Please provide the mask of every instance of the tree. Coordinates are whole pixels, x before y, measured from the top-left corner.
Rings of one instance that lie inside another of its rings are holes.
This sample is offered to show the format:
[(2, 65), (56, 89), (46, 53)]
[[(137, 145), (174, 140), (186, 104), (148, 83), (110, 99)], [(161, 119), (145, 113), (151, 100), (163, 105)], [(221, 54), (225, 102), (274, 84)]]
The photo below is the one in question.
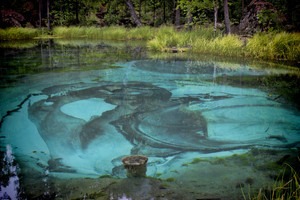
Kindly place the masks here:
[(142, 25), (135, 11), (132, 3), (131, 0), (125, 0), (129, 10), (131, 14), (131, 16), (134, 21), (138, 27), (141, 27)]
[(231, 34), (230, 21), (229, 16), (228, 1), (229, 0), (223, 0), (224, 13), (224, 17), (226, 30), (226, 34)]
[(49, 0), (47, 0), (47, 26), (49, 31), (50, 29), (50, 13), (49, 15), (50, 11), (50, 4)]
[(192, 15), (191, 0), (186, 0), (188, 1), (187, 14), (187, 26), (188, 30), (191, 30), (192, 29), (192, 25), (193, 21)]
[(217, 25), (218, 15), (218, 5), (216, 0), (213, 0), (214, 14), (214, 36), (216, 36)]
[(175, 5), (176, 6), (175, 17), (175, 26), (178, 27), (180, 26), (180, 6), (178, 6), (178, 0)]
[(42, 26), (42, 10), (43, 4), (42, 0), (39, 0), (39, 26), (40, 30)]

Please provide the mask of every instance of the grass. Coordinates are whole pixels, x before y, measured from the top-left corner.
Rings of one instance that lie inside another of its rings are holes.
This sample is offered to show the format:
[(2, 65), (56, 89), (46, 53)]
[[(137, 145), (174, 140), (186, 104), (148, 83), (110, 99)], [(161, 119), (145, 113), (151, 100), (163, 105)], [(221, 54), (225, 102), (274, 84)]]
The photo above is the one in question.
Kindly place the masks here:
[(285, 32), (275, 33), (259, 33), (250, 38), (245, 42), (240, 39), (237, 35), (228, 35), (222, 36), (220, 31), (215, 35), (212, 27), (199, 27), (195, 28), (191, 31), (181, 30), (177, 30), (170, 26), (163, 26), (156, 28), (146, 26), (139, 28), (127, 28), (119, 26), (101, 27), (78, 27), (72, 26), (70, 27), (54, 27), (51, 33), (43, 29), (20, 28), (16, 28), (0, 29), (0, 41), (24, 40), (36, 38), (65, 38), (69, 39), (78, 38), (103, 39), (112, 40), (146, 40), (148, 49), (152, 51), (161, 52), (180, 52), (189, 51), (201, 54), (209, 54), (236, 57), (249, 57), (267, 60), (279, 60), (300, 61), (300, 33), (289, 33)]
[(33, 38), (38, 36), (39, 32), (39, 30), (38, 29), (26, 28), (21, 28), (18, 27), (14, 28), (0, 29), (0, 41), (17, 40), (22, 40), (33, 39)]
[(64, 38), (88, 38), (99, 39), (120, 40), (147, 40), (151, 39), (154, 31), (154, 29), (146, 26), (141, 28), (134, 28), (130, 29), (118, 26), (102, 27), (103, 28), (91, 27), (78, 27), (72, 26), (74, 27), (55, 27), (53, 30), (53, 35), (57, 37)]
[(246, 55), (252, 56), (258, 58), (280, 59), (287, 60), (300, 60), (300, 33), (290, 33), (282, 32), (280, 33), (263, 33), (254, 35), (254, 37), (249, 40), (246, 47), (246, 52), (245, 50)]
[[(264, 192), (260, 189), (257, 195), (253, 197), (250, 196), (250, 191), (249, 194), (249, 200), (299, 200), (300, 198), (300, 181), (299, 176), (295, 170), (288, 164), (286, 164), (287, 167), (283, 169), (283, 170), (279, 175), (272, 188), (270, 191)], [(285, 177), (287, 176), (286, 172), (289, 171), (291, 172), (287, 174), (291, 174), (289, 179), (287, 180), (289, 181), (285, 181)], [(247, 199), (242, 189), (243, 196), (245, 200)]]

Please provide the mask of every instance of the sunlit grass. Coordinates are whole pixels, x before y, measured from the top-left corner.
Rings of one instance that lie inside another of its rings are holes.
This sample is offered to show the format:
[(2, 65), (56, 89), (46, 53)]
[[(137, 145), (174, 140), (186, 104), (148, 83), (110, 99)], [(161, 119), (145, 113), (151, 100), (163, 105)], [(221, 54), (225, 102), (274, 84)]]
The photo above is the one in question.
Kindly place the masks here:
[(139, 28), (127, 28), (119, 26), (99, 27), (80, 27), (72, 26), (70, 27), (54, 27), (52, 31), (27, 28), (18, 28), (0, 29), (0, 40), (10, 41), (14, 40), (40, 38), (61, 38), (68, 39), (83, 38), (96, 39), (119, 40), (143, 40), (147, 41), (148, 50), (164, 52), (169, 52), (174, 50), (179, 51), (191, 51), (197, 53), (201, 53), (218, 55), (236, 57), (249, 57), (268, 60), (285, 60), (300, 61), (300, 33), (288, 33), (284, 32), (278, 33), (263, 33), (257, 34), (250, 38), (245, 43), (236, 35), (223, 35), (219, 30), (215, 35), (212, 27), (195, 27), (192, 31), (182, 30), (177, 30), (171, 26), (162, 26), (157, 28), (146, 26)]
[(140, 28), (135, 28), (129, 29), (124, 27), (118, 26), (111, 26), (107, 27), (55, 27), (53, 30), (53, 35), (62, 38), (83, 38), (81, 37), (90, 38), (100, 39), (119, 40), (148, 40), (153, 38), (154, 28), (147, 27), (147, 26)]
[(14, 28), (0, 29), (0, 41), (7, 40), (18, 40), (33, 39), (34, 37), (38, 36), (39, 32), (39, 30), (38, 29), (26, 28), (22, 28), (16, 27)]
[(282, 32), (280, 33), (262, 33), (254, 35), (254, 37), (249, 39), (247, 43), (246, 50), (246, 55), (253, 57), (267, 59), (272, 59), (295, 60), (300, 60), (300, 33), (290, 33)]

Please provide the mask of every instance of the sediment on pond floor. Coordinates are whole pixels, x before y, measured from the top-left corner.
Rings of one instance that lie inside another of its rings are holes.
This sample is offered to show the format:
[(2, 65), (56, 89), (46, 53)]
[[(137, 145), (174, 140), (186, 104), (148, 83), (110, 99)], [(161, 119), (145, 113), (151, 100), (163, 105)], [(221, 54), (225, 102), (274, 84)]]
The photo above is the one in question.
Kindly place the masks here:
[[(23, 187), (26, 197), (32, 199), (97, 199), (101, 200), (127, 198), (142, 200), (151, 199), (184, 199), (188, 200), (197, 199), (207, 199), (234, 200), (243, 199), (243, 194), (255, 197), (261, 189), (266, 195), (271, 192), (275, 182), (279, 179), (288, 182), (293, 175), (291, 169), (299, 174), (300, 167), (297, 150), (275, 150), (253, 149), (244, 154), (237, 154), (227, 157), (195, 158), (185, 163), (177, 170), (171, 171), (172, 176), (158, 173), (153, 177), (123, 178), (113, 177), (109, 175), (104, 175), (97, 178), (84, 178), (62, 179), (47, 177), (36, 177), (32, 176), (23, 178)], [(284, 170), (285, 174), (279, 174)], [(287, 167), (289, 164), (291, 168)]]

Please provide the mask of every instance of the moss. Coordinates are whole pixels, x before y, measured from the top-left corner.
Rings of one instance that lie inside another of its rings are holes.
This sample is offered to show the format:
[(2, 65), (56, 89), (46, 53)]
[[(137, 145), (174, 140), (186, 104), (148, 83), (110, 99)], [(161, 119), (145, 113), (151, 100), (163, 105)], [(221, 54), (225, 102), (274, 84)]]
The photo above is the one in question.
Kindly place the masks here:
[(189, 163), (191, 164), (195, 164), (201, 162), (211, 162), (207, 159), (195, 158), (194, 158), (192, 162)]
[(165, 181), (170, 182), (174, 182), (176, 180), (172, 177), (168, 177), (170, 178), (165, 179)]
[(163, 183), (159, 185), (160, 190), (161, 189), (165, 189), (169, 187), (170, 187), (170, 185), (166, 183)]
[(99, 176), (99, 178), (114, 178), (110, 175), (101, 175), (103, 176)]
[(162, 175), (162, 173), (156, 173), (155, 176), (158, 177)]
[(183, 163), (182, 166), (188, 166), (190, 164), (186, 163)]

